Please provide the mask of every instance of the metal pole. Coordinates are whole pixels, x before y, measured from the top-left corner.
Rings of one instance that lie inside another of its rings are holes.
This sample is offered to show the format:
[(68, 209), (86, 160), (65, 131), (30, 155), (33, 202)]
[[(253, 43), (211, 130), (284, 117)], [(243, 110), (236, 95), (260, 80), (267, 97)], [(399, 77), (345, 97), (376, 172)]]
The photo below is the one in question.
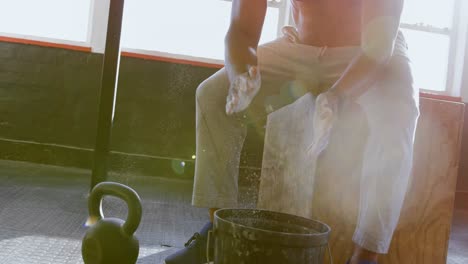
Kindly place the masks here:
[(124, 4), (124, 0), (111, 0), (110, 5), (108, 23), (107, 34), (102, 73), (97, 131), (94, 154), (94, 160), (91, 184), (91, 189), (99, 183), (107, 179), (108, 161), (110, 146), (111, 132), (113, 123), (119, 71), (120, 57), (120, 43)]

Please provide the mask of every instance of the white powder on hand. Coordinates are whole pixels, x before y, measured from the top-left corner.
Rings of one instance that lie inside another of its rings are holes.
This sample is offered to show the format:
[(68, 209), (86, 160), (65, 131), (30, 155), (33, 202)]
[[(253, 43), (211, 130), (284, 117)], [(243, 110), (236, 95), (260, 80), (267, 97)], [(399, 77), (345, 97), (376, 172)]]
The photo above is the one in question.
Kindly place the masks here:
[(260, 73), (255, 65), (249, 68), (249, 71), (242, 74), (238, 76), (230, 86), (229, 94), (227, 98), (226, 111), (228, 115), (241, 112), (246, 110), (260, 89), (261, 85), (261, 80)]
[(326, 92), (319, 95), (316, 100), (316, 107), (314, 112), (313, 121), (313, 125), (314, 135), (312, 143), (309, 147), (309, 154), (316, 158), (320, 155), (323, 150), (327, 147), (329, 140), (330, 135), (334, 120), (337, 114), (336, 112), (337, 110), (336, 106), (331, 105), (336, 101), (331, 98), (331, 94)]

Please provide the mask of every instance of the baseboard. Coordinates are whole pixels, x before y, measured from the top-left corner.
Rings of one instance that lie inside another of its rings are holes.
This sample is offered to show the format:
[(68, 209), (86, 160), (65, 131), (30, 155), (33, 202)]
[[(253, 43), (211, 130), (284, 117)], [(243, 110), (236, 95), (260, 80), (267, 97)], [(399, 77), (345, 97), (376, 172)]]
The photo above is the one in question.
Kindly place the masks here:
[[(87, 169), (91, 169), (93, 165), (93, 149), (62, 145), (12, 139), (0, 138), (0, 159), (6, 160), (21, 161), (42, 164)], [(171, 157), (159, 157), (150, 155), (111, 151), (109, 158), (109, 171), (117, 173), (121, 173), (169, 178), (188, 179), (192, 179), (194, 175), (194, 161)], [(239, 176), (239, 185), (244, 186), (254, 186), (258, 185), (260, 174), (260, 169), (255, 167), (241, 166)]]
[[(0, 138), (0, 159), (7, 160), (23, 161), (27, 162), (67, 167), (71, 167), (87, 169), (91, 169), (93, 165), (93, 149), (62, 145), (10, 139)], [(173, 178), (189, 179), (193, 178), (194, 170), (194, 161), (175, 158), (159, 157), (148, 155), (111, 151), (109, 158), (109, 171), (119, 173), (127, 173), (146, 176), (151, 176)]]

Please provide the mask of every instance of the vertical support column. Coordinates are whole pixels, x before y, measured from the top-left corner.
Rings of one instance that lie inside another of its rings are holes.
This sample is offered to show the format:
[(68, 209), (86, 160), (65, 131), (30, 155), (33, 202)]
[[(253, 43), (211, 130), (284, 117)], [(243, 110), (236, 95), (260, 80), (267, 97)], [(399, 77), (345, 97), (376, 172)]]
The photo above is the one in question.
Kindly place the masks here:
[(120, 57), (120, 42), (123, 16), (124, 0), (111, 0), (110, 4), (104, 60), (102, 74), (97, 131), (94, 154), (94, 160), (91, 184), (91, 189), (100, 182), (107, 180), (108, 160), (110, 145), (111, 133), (114, 116), (115, 102), (117, 91)]

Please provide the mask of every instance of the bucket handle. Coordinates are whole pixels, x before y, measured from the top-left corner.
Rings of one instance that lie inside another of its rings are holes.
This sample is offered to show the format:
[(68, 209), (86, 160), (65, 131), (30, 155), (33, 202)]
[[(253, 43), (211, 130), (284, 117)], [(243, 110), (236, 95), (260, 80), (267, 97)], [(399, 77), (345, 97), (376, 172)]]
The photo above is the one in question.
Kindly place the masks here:
[(331, 244), (327, 243), (327, 249), (329, 257), (329, 263), (332, 264), (333, 264), (333, 259), (331, 251), (330, 245)]
[[(206, 256), (207, 264), (211, 264), (210, 257), (210, 252), (211, 240), (214, 232), (215, 231), (212, 230), (208, 231), (207, 242), (206, 252)], [(330, 245), (331, 244), (327, 243), (327, 249), (329, 257), (329, 263), (332, 264), (333, 264), (333, 259), (331, 251)]]
[(207, 264), (210, 264), (211, 263), (210, 258), (210, 253), (209, 255), (210, 251), (211, 241), (213, 234), (213, 230), (209, 230), (211, 231), (208, 231), (207, 242), (206, 252), (206, 256)]

